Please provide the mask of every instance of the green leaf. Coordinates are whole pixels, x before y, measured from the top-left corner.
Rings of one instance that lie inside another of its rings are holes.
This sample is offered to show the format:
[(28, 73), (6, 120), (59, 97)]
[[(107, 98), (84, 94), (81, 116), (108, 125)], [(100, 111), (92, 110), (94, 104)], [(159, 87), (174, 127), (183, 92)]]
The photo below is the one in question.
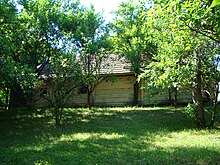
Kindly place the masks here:
[(211, 8), (216, 6), (220, 4), (220, 0), (213, 0), (213, 1), (210, 7), (211, 7)]

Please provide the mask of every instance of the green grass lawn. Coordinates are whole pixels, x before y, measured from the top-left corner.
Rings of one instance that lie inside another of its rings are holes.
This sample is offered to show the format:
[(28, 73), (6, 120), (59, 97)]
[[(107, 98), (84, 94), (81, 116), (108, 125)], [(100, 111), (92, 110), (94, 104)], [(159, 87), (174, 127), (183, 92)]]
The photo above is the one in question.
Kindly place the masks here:
[(197, 130), (194, 125), (191, 119), (187, 118), (183, 108), (177, 109), (170, 107), (165, 108), (105, 108), (95, 109), (91, 111), (87, 109), (65, 109), (65, 115), (63, 123), (60, 127), (55, 127), (54, 122), (48, 110), (36, 110), (35, 113), (20, 112), (12, 116), (5, 112), (0, 110), (0, 164), (51, 164), (55, 165), (64, 164), (139, 164), (137, 165), (148, 164), (220, 164), (220, 130)]

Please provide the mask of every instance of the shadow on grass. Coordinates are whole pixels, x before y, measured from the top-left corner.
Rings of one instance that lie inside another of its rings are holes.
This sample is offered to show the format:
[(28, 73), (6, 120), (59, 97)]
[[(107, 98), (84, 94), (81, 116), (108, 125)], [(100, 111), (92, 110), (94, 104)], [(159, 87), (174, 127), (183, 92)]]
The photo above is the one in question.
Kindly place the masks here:
[(180, 111), (159, 108), (151, 110), (141, 109), (120, 110), (104, 109), (96, 109), (92, 111), (80, 109), (67, 109), (64, 113), (63, 125), (59, 127), (55, 127), (51, 116), (49, 112), (39, 110), (34, 113), (19, 113), (14, 116), (5, 112), (0, 112), (0, 159), (2, 164), (33, 164), (35, 163), (44, 164), (131, 164), (196, 164), (214, 163), (220, 161), (219, 153), (215, 149), (202, 147), (170, 147), (166, 148), (158, 146), (154, 143), (156, 136), (166, 136), (173, 132), (178, 132), (193, 128), (194, 124)]
[(8, 151), (4, 154), (14, 155), (13, 156), (2, 160), (7, 164), (31, 164), (35, 163), (50, 164), (120, 164), (186, 164), (218, 164), (220, 160), (219, 152), (209, 149), (201, 147), (178, 147), (170, 148), (166, 149), (154, 146), (150, 143), (145, 143), (141, 141), (139, 143), (135, 142), (135, 143), (129, 138), (123, 137), (125, 138), (113, 139), (92, 139), (69, 141), (61, 141), (50, 145), (46, 145), (39, 147), (29, 147)]
[(65, 111), (63, 125), (59, 127), (55, 127), (52, 117), (48, 111), (42, 110), (37, 111), (33, 112), (23, 112), (23, 111), (11, 114), (6, 111), (0, 112), (0, 133), (1, 131), (0, 140), (3, 141), (9, 141), (8, 145), (21, 142), (26, 144), (36, 142), (49, 141), (58, 138), (63, 135), (71, 135), (74, 133), (114, 133), (121, 134), (132, 137), (136, 137), (147, 134), (154, 136), (155, 133), (159, 132), (163, 132), (177, 131), (184, 130), (189, 128), (193, 128), (193, 124), (181, 111), (159, 110), (138, 110), (120, 111), (108, 109), (95, 110), (91, 111), (87, 111), (79, 109), (72, 109)]
[(70, 130), (76, 132), (95, 132), (120, 133), (125, 134), (128, 136), (145, 134), (147, 132), (156, 132), (161, 130), (170, 132), (171, 131), (178, 131), (195, 128), (194, 124), (191, 119), (188, 118), (182, 111), (178, 111), (163, 109), (160, 108), (160, 110), (154, 109), (156, 110), (140, 110), (136, 109), (136, 110), (123, 111), (117, 112), (119, 111), (111, 110), (107, 109), (102, 111), (92, 111), (85, 114), (80, 113), (76, 112), (75, 113), (67, 112), (65, 116), (63, 128), (70, 128)]

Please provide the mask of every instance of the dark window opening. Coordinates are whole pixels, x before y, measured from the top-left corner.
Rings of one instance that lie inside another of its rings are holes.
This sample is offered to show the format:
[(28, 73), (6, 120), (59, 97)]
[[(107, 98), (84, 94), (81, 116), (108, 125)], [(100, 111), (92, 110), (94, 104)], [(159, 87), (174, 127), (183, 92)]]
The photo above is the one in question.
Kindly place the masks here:
[(76, 93), (81, 94), (86, 94), (88, 89), (88, 86), (86, 85), (82, 85), (78, 88), (78, 92)]

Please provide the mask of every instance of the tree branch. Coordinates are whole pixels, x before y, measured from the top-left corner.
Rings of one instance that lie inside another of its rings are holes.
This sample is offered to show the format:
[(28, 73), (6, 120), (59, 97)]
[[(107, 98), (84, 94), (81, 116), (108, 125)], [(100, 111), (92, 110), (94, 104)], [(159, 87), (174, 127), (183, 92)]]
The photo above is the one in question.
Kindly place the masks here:
[(220, 43), (220, 40), (217, 39), (205, 33), (204, 33), (201, 31), (197, 29), (195, 29), (185, 23), (185, 24), (190, 30), (200, 34), (206, 37), (207, 37), (212, 40), (218, 43)]

